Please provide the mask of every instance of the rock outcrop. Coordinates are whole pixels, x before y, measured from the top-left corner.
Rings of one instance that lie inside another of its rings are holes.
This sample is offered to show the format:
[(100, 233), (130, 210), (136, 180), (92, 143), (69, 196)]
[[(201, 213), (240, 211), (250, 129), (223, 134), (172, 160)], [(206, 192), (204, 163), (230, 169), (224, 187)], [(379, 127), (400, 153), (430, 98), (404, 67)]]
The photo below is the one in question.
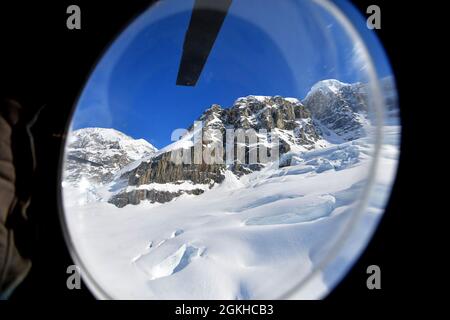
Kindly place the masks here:
[(178, 164), (173, 161), (171, 151), (160, 155), (148, 161), (142, 162), (137, 168), (130, 172), (128, 179), (128, 185), (133, 186), (138, 186), (151, 183), (174, 183), (187, 180), (195, 184), (203, 184), (218, 183), (222, 182), (224, 177), (223, 175), (224, 165), (216, 164), (188, 164), (182, 163)]
[(163, 203), (168, 202), (175, 198), (180, 196), (183, 194), (188, 194), (199, 195), (205, 191), (201, 189), (183, 190), (174, 192), (155, 190), (136, 190), (129, 192), (125, 192), (117, 194), (110, 198), (108, 202), (113, 204), (118, 207), (121, 208), (129, 204), (137, 205), (143, 200), (147, 200), (152, 203), (158, 202), (159, 203)]

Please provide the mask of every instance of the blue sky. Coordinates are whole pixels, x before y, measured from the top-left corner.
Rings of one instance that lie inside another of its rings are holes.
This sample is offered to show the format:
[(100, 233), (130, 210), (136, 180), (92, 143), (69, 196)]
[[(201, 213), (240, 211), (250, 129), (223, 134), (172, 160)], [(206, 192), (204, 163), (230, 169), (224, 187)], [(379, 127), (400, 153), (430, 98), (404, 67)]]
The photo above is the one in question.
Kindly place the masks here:
[[(90, 77), (80, 97), (72, 124), (74, 129), (86, 127), (112, 127), (136, 138), (143, 138), (159, 148), (169, 144), (172, 131), (177, 128), (188, 128), (213, 102), (228, 108), (238, 97), (250, 95), (278, 95), (303, 99), (313, 84), (320, 80), (332, 78), (347, 82), (365, 81), (367, 77), (366, 64), (355, 44), (339, 22), (322, 7), (309, 0), (286, 1), (264, 0), (234, 0), (201, 75), (195, 87), (175, 86), (185, 33), (189, 22), (193, 0), (168, 0), (151, 7), (133, 22), (113, 43), (100, 60)], [(376, 64), (379, 76), (383, 77), (391, 74), (390, 68), (383, 51), (374, 34), (365, 27), (365, 19), (346, 1), (335, 1), (352, 19), (358, 31), (362, 34)]]

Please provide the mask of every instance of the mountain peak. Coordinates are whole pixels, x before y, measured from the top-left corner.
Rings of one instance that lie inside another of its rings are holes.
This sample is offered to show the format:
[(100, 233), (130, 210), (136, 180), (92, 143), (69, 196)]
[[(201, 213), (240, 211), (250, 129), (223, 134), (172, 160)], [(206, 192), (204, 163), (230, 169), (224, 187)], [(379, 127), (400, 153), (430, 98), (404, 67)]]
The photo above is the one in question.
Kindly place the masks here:
[(306, 96), (305, 101), (308, 97), (308, 96), (319, 90), (329, 91), (334, 93), (338, 93), (342, 88), (346, 86), (350, 86), (352, 84), (345, 83), (335, 79), (325, 79), (327, 80), (322, 80), (314, 84), (311, 88), (311, 89)]
[(76, 184), (83, 178), (94, 183), (105, 183), (112, 179), (116, 172), (126, 165), (134, 161), (155, 153), (158, 150), (144, 139), (135, 139), (115, 129), (90, 127), (91, 128), (84, 128), (73, 131), (67, 144), (67, 148), (66, 174), (65, 181)]
[(304, 104), (310, 111), (315, 120), (319, 121), (324, 129), (325, 133), (329, 130), (340, 137), (345, 140), (353, 140), (365, 136), (364, 121), (368, 111), (368, 97), (365, 86), (361, 83), (348, 84), (334, 79), (330, 79), (320, 81), (313, 86), (303, 101)]

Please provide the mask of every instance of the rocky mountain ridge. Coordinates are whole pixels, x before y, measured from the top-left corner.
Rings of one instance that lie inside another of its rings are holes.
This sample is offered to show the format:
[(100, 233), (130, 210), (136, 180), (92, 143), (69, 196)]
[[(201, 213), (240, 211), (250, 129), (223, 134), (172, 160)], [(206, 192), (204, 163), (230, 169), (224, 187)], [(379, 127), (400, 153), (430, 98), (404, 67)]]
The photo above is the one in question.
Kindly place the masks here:
[[(342, 142), (356, 139), (364, 135), (365, 114), (367, 113), (367, 97), (363, 84), (345, 84), (335, 80), (325, 80), (315, 85), (303, 101), (295, 98), (286, 98), (279, 96), (250, 96), (238, 98), (231, 107), (225, 108), (217, 104), (211, 105), (196, 121), (201, 122), (202, 138), (202, 150), (215, 143), (220, 143), (226, 151), (226, 130), (233, 129), (254, 130), (258, 132), (262, 129), (268, 132), (268, 136), (258, 135), (257, 144), (250, 145), (249, 141), (245, 142), (245, 160), (249, 159), (250, 148), (259, 148), (264, 144), (270, 154), (273, 147), (271, 143), (272, 135), (276, 134), (278, 138), (278, 151), (280, 156), (289, 152), (300, 152), (329, 146), (328, 136), (338, 137)], [(181, 149), (193, 159), (194, 151), (193, 139), (195, 127), (191, 126), (183, 138), (185, 144), (176, 143), (166, 148), (164, 152), (142, 163), (121, 177), (127, 180), (127, 185), (138, 187), (154, 183), (167, 184), (188, 181), (196, 184), (212, 186), (223, 181), (226, 169), (230, 171), (238, 177), (261, 169), (263, 164), (238, 161), (236, 151), (231, 161), (226, 161), (223, 150), (223, 163), (208, 164), (191, 162), (177, 164), (173, 162), (173, 152)], [(145, 199), (151, 202), (160, 202), (160, 193), (153, 190), (135, 190), (116, 194), (108, 201), (118, 206), (137, 203)], [(176, 195), (192, 194), (191, 190), (178, 189)], [(166, 192), (164, 197), (170, 201), (173, 197), (168, 197)], [(196, 191), (199, 195), (204, 189)], [(234, 141), (234, 150), (238, 141)]]

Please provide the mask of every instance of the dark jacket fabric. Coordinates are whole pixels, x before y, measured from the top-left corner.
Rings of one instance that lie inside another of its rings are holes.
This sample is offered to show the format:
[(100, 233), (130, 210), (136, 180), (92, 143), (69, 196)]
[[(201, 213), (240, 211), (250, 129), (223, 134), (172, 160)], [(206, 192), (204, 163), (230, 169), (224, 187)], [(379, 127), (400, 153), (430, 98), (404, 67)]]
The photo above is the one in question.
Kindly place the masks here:
[[(29, 203), (29, 197), (20, 195), (19, 188), (17, 186), (17, 177), (15, 165), (15, 157), (19, 156), (15, 150), (20, 150), (22, 148), (28, 149), (30, 144), (19, 145), (15, 147), (12, 142), (14, 134), (18, 130), (24, 131), (24, 127), (20, 127), (20, 105), (16, 102), (9, 100), (1, 101), (0, 110), (0, 299), (6, 299), (25, 277), (31, 268), (31, 263), (29, 259), (25, 257), (20, 245), (20, 240), (17, 235), (22, 227), (27, 223), (26, 209)], [(27, 150), (25, 153), (28, 157), (30, 153)]]

